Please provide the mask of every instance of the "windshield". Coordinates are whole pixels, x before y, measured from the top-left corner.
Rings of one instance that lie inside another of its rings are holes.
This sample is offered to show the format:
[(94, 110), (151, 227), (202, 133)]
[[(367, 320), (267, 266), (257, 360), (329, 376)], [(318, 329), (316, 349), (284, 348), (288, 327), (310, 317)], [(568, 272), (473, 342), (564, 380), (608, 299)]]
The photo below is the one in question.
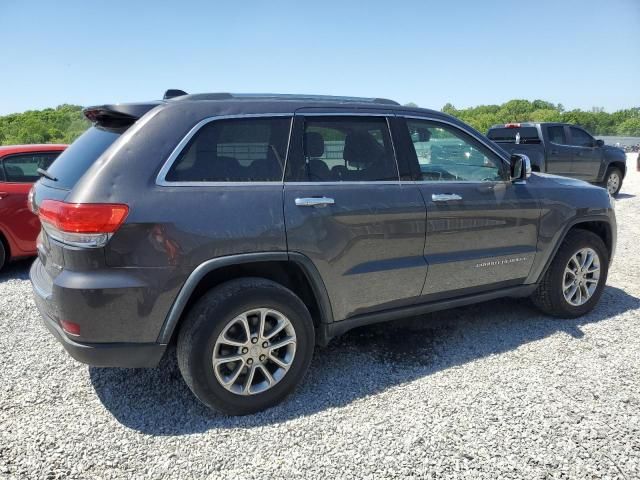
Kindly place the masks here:
[(55, 188), (71, 189), (91, 166), (124, 131), (124, 129), (113, 130), (93, 126), (84, 133), (59, 156), (48, 169), (47, 171), (54, 180), (43, 177), (41, 182)]

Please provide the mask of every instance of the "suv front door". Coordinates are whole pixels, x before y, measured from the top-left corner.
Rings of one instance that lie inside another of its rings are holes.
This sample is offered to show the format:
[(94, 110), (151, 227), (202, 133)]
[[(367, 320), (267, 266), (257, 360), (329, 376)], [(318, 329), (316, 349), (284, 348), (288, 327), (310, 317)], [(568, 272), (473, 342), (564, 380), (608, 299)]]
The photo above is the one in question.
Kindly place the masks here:
[(296, 114), (287, 164), (284, 191), (284, 209), (288, 251), (309, 257), (321, 275), (330, 298), (334, 319), (340, 320), (362, 313), (414, 303), (419, 298), (426, 275), (426, 265), (423, 253), (425, 238), (426, 210), (421, 194), (414, 185), (401, 185), (389, 128), (389, 120), (383, 115), (360, 115), (314, 114), (309, 112)]
[(406, 118), (406, 127), (401, 129), (406, 147), (401, 148), (409, 156), (408, 160), (427, 205), (427, 236), (424, 254), (428, 267), (428, 274), (422, 294), (424, 301), (453, 297), (522, 284), (529, 273), (535, 257), (538, 233), (539, 206), (537, 200), (528, 190), (526, 184), (511, 183), (508, 164), (482, 142), (460, 127), (442, 120), (434, 119)]
[(569, 127), (572, 152), (572, 177), (578, 178), (587, 181), (594, 182), (598, 180), (599, 172), (601, 166), (602, 150), (597, 144), (595, 139), (584, 130), (578, 127)]

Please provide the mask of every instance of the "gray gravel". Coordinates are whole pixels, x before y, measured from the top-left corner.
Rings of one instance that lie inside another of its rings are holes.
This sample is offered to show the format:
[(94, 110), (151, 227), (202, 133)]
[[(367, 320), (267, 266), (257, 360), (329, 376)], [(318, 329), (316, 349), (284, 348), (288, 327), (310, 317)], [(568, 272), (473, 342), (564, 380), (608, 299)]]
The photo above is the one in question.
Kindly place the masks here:
[(0, 477), (17, 478), (322, 478), (640, 478), (640, 190), (640, 173), (635, 172), (635, 155), (631, 155), (630, 172), (617, 205), (620, 228), (617, 256), (600, 306), (588, 316), (570, 322), (546, 318), (523, 301), (503, 300), (437, 314), (384, 327), (357, 329), (317, 352), (307, 381), (286, 403), (261, 414), (242, 418), (227, 418), (202, 408), (183, 384), (173, 358), (155, 370), (122, 370), (91, 368), (72, 361), (40, 324), (27, 279), (28, 262), (12, 265), (0, 278)]

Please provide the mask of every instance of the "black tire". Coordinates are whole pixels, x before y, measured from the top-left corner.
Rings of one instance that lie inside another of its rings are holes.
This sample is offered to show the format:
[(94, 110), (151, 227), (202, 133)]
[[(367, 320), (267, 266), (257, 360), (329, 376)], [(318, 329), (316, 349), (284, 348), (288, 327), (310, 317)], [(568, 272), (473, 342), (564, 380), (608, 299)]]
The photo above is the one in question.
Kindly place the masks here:
[(5, 265), (7, 258), (7, 253), (4, 244), (3, 240), (0, 235), (0, 271), (2, 270)]
[[(315, 334), (312, 320), (308, 310), (302, 301), (290, 290), (275, 282), (259, 278), (243, 278), (224, 283), (208, 292), (199, 300), (189, 312), (180, 330), (177, 343), (177, 356), (179, 368), (186, 383), (198, 399), (208, 407), (230, 415), (244, 415), (258, 412), (278, 404), (296, 388), (306, 374), (312, 358), (315, 341)], [(229, 391), (217, 380), (213, 365), (213, 357), (216, 341), (229, 322), (239, 315), (255, 308), (267, 308), (276, 310), (286, 316), (295, 331), (296, 340), (295, 353), (289, 369), (280, 380), (264, 392), (248, 395), (242, 395)]]
[(618, 175), (617, 176), (619, 180), (617, 186), (614, 190), (608, 192), (613, 196), (617, 196), (621, 189), (623, 181), (623, 177), (622, 172), (619, 168), (615, 167), (610, 167), (607, 171), (604, 181), (602, 185), (605, 189), (609, 190), (609, 186), (608, 188), (610, 178), (614, 175)]
[[(600, 237), (589, 231), (581, 229), (576, 229), (569, 232), (556, 254), (552, 262), (532, 297), (533, 303), (545, 313), (553, 316), (565, 318), (573, 318), (581, 316), (592, 310), (598, 302), (603, 292), (607, 280), (609, 261), (609, 256), (606, 246)], [(596, 288), (589, 300), (578, 306), (573, 305), (566, 300), (563, 293), (563, 283), (566, 267), (573, 255), (583, 248), (591, 248), (597, 253), (600, 260), (600, 277)]]

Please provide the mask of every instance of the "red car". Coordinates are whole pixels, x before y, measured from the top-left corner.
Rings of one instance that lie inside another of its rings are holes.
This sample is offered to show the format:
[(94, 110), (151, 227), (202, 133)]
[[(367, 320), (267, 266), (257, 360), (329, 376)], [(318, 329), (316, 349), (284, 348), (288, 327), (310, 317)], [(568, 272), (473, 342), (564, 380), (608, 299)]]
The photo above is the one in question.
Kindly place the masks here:
[(40, 229), (38, 218), (29, 210), (27, 202), (28, 193), (33, 183), (39, 179), (38, 169), (47, 169), (55, 159), (68, 146), (52, 144), (35, 145), (0, 146), (0, 269), (10, 260), (22, 257), (32, 256), (36, 254), (36, 238)]

